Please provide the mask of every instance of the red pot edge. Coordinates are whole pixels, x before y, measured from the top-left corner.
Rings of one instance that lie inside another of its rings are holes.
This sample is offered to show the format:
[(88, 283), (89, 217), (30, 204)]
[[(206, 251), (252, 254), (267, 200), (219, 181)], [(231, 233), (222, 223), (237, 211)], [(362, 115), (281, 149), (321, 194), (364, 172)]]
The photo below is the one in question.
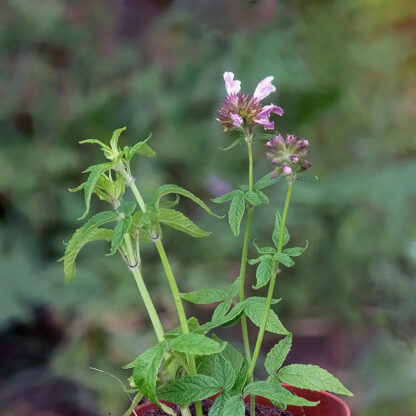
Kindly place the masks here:
[[(350, 410), (346, 403), (341, 399), (333, 394), (323, 391), (318, 392), (304, 389), (300, 389), (286, 384), (282, 384), (282, 386), (289, 390), (296, 392), (298, 395), (302, 396), (302, 393), (308, 395), (315, 395), (326, 398), (326, 400), (336, 404), (339, 409), (342, 409), (340, 414), (332, 416), (351, 416)], [(151, 402), (147, 402), (140, 405), (135, 408), (136, 416), (143, 416), (146, 412), (159, 407)], [(260, 396), (256, 396), (256, 403), (258, 399), (265, 404), (272, 404), (269, 400), (265, 398)], [(293, 412), (297, 407), (293, 406), (288, 406), (287, 410)], [(163, 403), (170, 406), (174, 406), (172, 403), (161, 401)], [(250, 397), (246, 397), (244, 401), (248, 401)], [(209, 397), (214, 399), (217, 395)], [(133, 412), (130, 416), (135, 416)]]

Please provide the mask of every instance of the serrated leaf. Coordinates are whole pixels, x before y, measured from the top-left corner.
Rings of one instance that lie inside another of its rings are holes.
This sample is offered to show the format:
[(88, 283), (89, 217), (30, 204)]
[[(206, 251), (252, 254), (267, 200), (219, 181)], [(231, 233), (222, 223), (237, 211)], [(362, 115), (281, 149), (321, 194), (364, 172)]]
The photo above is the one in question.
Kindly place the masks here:
[(125, 216), (127, 216), (132, 215), (134, 211), (136, 208), (136, 203), (132, 201), (128, 201), (122, 200), (120, 203), (119, 207), (117, 208), (117, 212)]
[(79, 219), (83, 219), (88, 215), (90, 204), (91, 197), (98, 180), (101, 176), (103, 174), (108, 170), (115, 166), (114, 162), (108, 162), (96, 165), (93, 165), (83, 172), (86, 173), (90, 173), (86, 181), (85, 180), (84, 191), (86, 209), (83, 214)]
[(197, 304), (208, 304), (222, 301), (228, 297), (228, 295), (226, 291), (222, 289), (204, 289), (186, 293), (181, 293), (181, 297), (189, 302)]
[(245, 198), (248, 203), (255, 207), (264, 204), (263, 200), (260, 197), (257, 192), (253, 191), (249, 191), (245, 193)]
[(198, 331), (201, 332), (205, 333), (219, 326), (224, 325), (225, 325), (230, 322), (239, 317), (239, 316), (243, 311), (244, 306), (244, 302), (240, 302), (234, 306), (228, 314), (223, 317), (219, 318), (216, 320), (212, 320), (204, 324), (199, 327)]
[(205, 335), (193, 333), (183, 334), (179, 336), (168, 341), (169, 347), (171, 350), (183, 353), (198, 355), (205, 355), (216, 354), (222, 351), (225, 346), (218, 343), (210, 338), (206, 337)]
[(199, 374), (194, 376), (187, 376), (180, 378), (168, 383), (157, 390), (158, 397), (163, 400), (177, 404), (180, 406), (185, 406), (192, 402), (199, 401), (216, 394), (221, 390), (221, 387), (215, 379), (205, 375)]
[(254, 245), (258, 253), (263, 255), (264, 254), (274, 254), (276, 251), (276, 249), (272, 247), (259, 247), (256, 242), (257, 241), (253, 241), (253, 245)]
[(227, 298), (217, 306), (213, 313), (212, 318), (213, 321), (223, 318), (228, 312), (230, 308), (232, 303), (232, 299), (231, 298)]
[(322, 391), (322, 390), (338, 394), (342, 394), (352, 396), (353, 394), (336, 378), (327, 371), (315, 365), (292, 364), (282, 368), (278, 373), (278, 377), (280, 381), (284, 382), (296, 387), (306, 389), (317, 391)]
[[(263, 317), (265, 309), (266, 303), (266, 298), (256, 297), (250, 297), (245, 300), (244, 305), (244, 311), (247, 316), (256, 326), (260, 327)], [(267, 331), (282, 335), (290, 334), (284, 327), (277, 315), (271, 308), (268, 314), (268, 318), (266, 322), (266, 329)]]
[(199, 227), (186, 216), (180, 212), (175, 210), (162, 208), (159, 214), (159, 221), (164, 224), (172, 228), (185, 233), (192, 236), (196, 238), (208, 237), (211, 233), (203, 230)]
[(122, 128), (117, 129), (113, 132), (112, 137), (110, 141), (110, 146), (115, 155), (116, 154), (118, 153), (118, 141), (121, 134), (121, 133), (127, 129), (126, 127), (122, 127)]
[(162, 342), (152, 347), (137, 357), (134, 362), (133, 379), (140, 392), (150, 401), (158, 405), (158, 400), (156, 392), (156, 387), (158, 372), (160, 366), (167, 348), (166, 342)]
[(233, 190), (219, 197), (210, 200), (214, 201), (213, 202), (221, 204), (229, 201), (233, 199), (235, 195), (235, 194), (239, 192), (238, 190)]
[(256, 193), (262, 204), (268, 204), (270, 202), (269, 199), (266, 194), (265, 194), (261, 191), (257, 189), (254, 189), (255, 194)]
[(136, 143), (133, 147), (125, 146), (123, 149), (124, 156), (129, 162), (133, 156), (137, 154), (142, 156), (149, 157), (154, 157), (156, 154), (154, 150), (147, 144), (147, 142), (151, 137), (151, 133), (146, 140)]
[(156, 189), (153, 196), (153, 205), (157, 210), (159, 207), (159, 203), (161, 198), (169, 194), (174, 194), (184, 196), (190, 199), (202, 208), (208, 213), (218, 218), (223, 218), (216, 214), (199, 198), (189, 191), (177, 185), (169, 184), (167, 185), (163, 185)]
[(233, 396), (235, 397), (227, 398), (224, 405), (223, 410), (222, 416), (244, 416), (245, 414), (245, 407), (244, 402), (241, 396)]
[(233, 198), (229, 208), (228, 217), (229, 224), (234, 236), (238, 236), (240, 232), (240, 227), (242, 219), (244, 215), (245, 208), (245, 204), (244, 193), (241, 191), (237, 191)]
[(259, 258), (252, 259), (248, 259), (247, 262), (248, 264), (253, 265), (260, 263), (264, 258), (268, 256), (267, 254), (264, 254), (258, 257)]
[(119, 221), (114, 229), (113, 237), (111, 243), (110, 255), (114, 255), (122, 242), (125, 234), (129, 232), (130, 227), (132, 223), (132, 219), (131, 216), (127, 216)]
[(277, 343), (269, 352), (266, 357), (264, 365), (266, 370), (269, 375), (274, 375), (277, 371), (282, 365), (290, 351), (292, 344), (292, 335), (290, 334)]
[(220, 354), (205, 356), (200, 362), (197, 369), (198, 374), (203, 374), (211, 377), (215, 379), (225, 392), (231, 390), (234, 385), (236, 378), (236, 374), (231, 363), (227, 360)]
[(291, 267), (295, 264), (293, 260), (287, 254), (281, 253), (276, 253), (273, 257), (275, 260), (287, 267)]
[(239, 293), (240, 285), (240, 277), (238, 276), (233, 283), (226, 288), (227, 293), (229, 297), (233, 298), (234, 297)]
[(299, 256), (307, 249), (308, 245), (308, 241), (307, 240), (305, 247), (296, 247), (288, 248), (283, 250), (283, 253), (289, 255), (287, 256), (295, 257)]
[(260, 262), (257, 268), (256, 273), (256, 285), (252, 287), (255, 289), (259, 289), (267, 284), (273, 275), (274, 269), (274, 261), (272, 255), (265, 255)]
[[(272, 239), (276, 247), (278, 247), (278, 242), (279, 242), (281, 218), (280, 214), (276, 211), (275, 221), (275, 225), (272, 237)], [(283, 246), (285, 246), (289, 241), (290, 240), (290, 236), (286, 226), (285, 227), (285, 228), (283, 236)]]
[(259, 395), (276, 402), (283, 403), (284, 405), (303, 406), (315, 406), (320, 402), (314, 402), (310, 401), (298, 396), (293, 395), (293, 394), (278, 384), (266, 381), (256, 381), (247, 385), (244, 389), (243, 395), (247, 395), (250, 394)]
[(230, 150), (239, 145), (242, 144), (244, 139), (243, 136), (240, 136), (240, 137), (234, 140), (228, 147), (222, 148), (220, 147), (219, 149), (223, 151), (227, 151)]
[[(221, 353), (222, 356), (229, 362), (230, 362), (235, 372), (238, 372), (241, 368), (242, 365), (244, 361), (244, 358), (242, 354), (234, 347), (231, 344), (227, 343), (224, 349)], [(213, 336), (213, 338), (219, 340), (218, 338)]]
[(247, 372), (249, 367), (248, 363), (246, 359), (243, 359), (243, 361), (240, 369), (237, 373), (236, 380), (232, 390), (231, 390), (230, 394), (234, 395), (234, 394), (238, 395), (242, 394), (242, 392), (247, 380)]
[(254, 184), (254, 188), (258, 190), (263, 189), (276, 183), (280, 180), (280, 177), (273, 178), (272, 175), (275, 172), (273, 171), (265, 175)]
[(224, 405), (228, 398), (226, 394), (221, 394), (216, 397), (216, 398), (209, 411), (208, 416), (224, 416)]
[(102, 239), (108, 240), (113, 233), (112, 230), (107, 230), (99, 229), (99, 227), (111, 221), (117, 220), (118, 216), (115, 212), (109, 211), (105, 211), (91, 217), (83, 226), (75, 231), (66, 247), (64, 255), (61, 260), (64, 260), (64, 267), (65, 283), (69, 283), (75, 276), (76, 272), (76, 268), (75, 264), (76, 258), (79, 252), (86, 243)]

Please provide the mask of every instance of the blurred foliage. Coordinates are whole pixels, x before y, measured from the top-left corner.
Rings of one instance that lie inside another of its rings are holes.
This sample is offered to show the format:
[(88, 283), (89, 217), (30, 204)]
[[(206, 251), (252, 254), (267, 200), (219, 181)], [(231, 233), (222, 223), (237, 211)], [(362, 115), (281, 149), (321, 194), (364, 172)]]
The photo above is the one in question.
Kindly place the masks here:
[[(286, 110), (277, 127), (282, 131), (304, 135), (311, 141), (313, 171), (319, 180), (306, 180), (295, 187), (294, 207), (289, 216), (289, 228), (296, 243), (309, 239), (310, 247), (295, 268), (282, 277), (278, 290), (282, 293), (281, 314), (294, 321), (305, 316), (319, 317), (348, 328), (384, 328), (382, 340), (364, 339), (355, 357), (361, 372), (350, 371), (351, 389), (356, 392), (365, 416), (382, 414), (380, 408), (394, 409), (401, 400), (406, 415), (414, 408), (414, 393), (398, 385), (405, 368), (391, 338), (399, 337), (415, 348), (416, 235), (415, 216), (416, 139), (416, 57), (415, 52), (416, 16), (413, 0), (244, 1), (193, 0), (123, 1), (5, 0), (0, 15), (0, 94), (0, 232), (2, 289), (0, 293), (0, 327), (6, 331), (14, 322), (29, 322), (33, 309), (40, 305), (52, 309), (66, 332), (65, 339), (52, 354), (50, 366), (56, 374), (73, 378), (100, 393), (102, 410), (118, 413), (123, 404), (123, 392), (105, 376), (89, 372), (89, 364), (125, 377), (118, 367), (143, 349), (151, 339), (145, 316), (136, 312), (142, 306), (121, 260), (106, 259), (104, 246), (92, 245), (82, 256), (76, 281), (64, 288), (61, 266), (56, 264), (83, 208), (81, 197), (65, 190), (81, 183), (81, 170), (99, 159), (96, 149), (78, 145), (77, 140), (93, 137), (107, 139), (113, 130), (126, 124), (131, 142), (153, 132), (152, 144), (159, 156), (134, 167), (140, 187), (145, 195), (165, 181), (180, 184), (205, 199), (215, 196), (212, 183), (220, 179), (235, 187), (246, 176), (246, 155), (243, 147), (225, 153), (218, 150), (231, 142), (214, 121), (216, 108), (224, 93), (222, 71), (231, 69), (243, 83), (243, 90), (251, 91), (262, 77), (273, 74), (279, 91), (275, 102)], [(189, 205), (184, 206), (200, 225), (214, 232), (212, 236), (193, 245), (188, 237), (166, 232), (165, 240), (183, 291), (220, 284), (238, 274), (240, 240), (232, 237), (225, 222), (209, 218)], [(167, 286), (154, 252), (150, 246), (144, 255), (147, 280), (168, 328), (176, 325)], [(259, 208), (254, 233), (261, 245), (269, 242), (274, 211)], [(257, 178), (269, 169), (260, 143), (255, 150)], [(283, 184), (269, 194), (274, 206), (282, 206)], [(386, 385), (365, 389), (382, 378)], [(403, 396), (382, 393), (391, 389)]]

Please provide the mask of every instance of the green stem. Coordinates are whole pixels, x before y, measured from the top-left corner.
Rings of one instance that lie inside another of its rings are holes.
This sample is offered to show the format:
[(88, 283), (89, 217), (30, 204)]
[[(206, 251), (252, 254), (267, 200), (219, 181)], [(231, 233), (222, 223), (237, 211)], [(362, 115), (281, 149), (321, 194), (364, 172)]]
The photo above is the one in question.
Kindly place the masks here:
[[(242, 302), (245, 300), (245, 277), (247, 261), (248, 249), (251, 227), (253, 212), (254, 208), (250, 206), (247, 211), (247, 218), (242, 250), (240, 269), (240, 274), (239, 301)], [(241, 319), (242, 335), (245, 352), (248, 363), (252, 362), (251, 361), (251, 353), (249, 343), (247, 324), (247, 320), (245, 314), (242, 314)], [(252, 143), (248, 141), (249, 171), (249, 191), (253, 191), (253, 166)]]
[(164, 331), (161, 323), (155, 308), (145, 284), (140, 270), (140, 265), (135, 257), (132, 242), (129, 234), (125, 234), (124, 239), (126, 247), (127, 253), (127, 259), (130, 270), (134, 277), (139, 290), (141, 296), (143, 300), (151, 321), (157, 337), (158, 341), (161, 342), (164, 340)]
[[(157, 249), (170, 286), (179, 318), (182, 331), (185, 335), (189, 333), (189, 329), (183, 305), (174, 275), (165, 251), (162, 241), (158, 238), (154, 240)], [(143, 214), (147, 211), (145, 204), (138, 189), (130, 175), (127, 171), (123, 170), (123, 174), (135, 197)], [(195, 359), (193, 355), (188, 355), (190, 375), (196, 375), (197, 373)], [(195, 407), (197, 416), (202, 416), (202, 409), (201, 402), (195, 402)]]
[[(253, 375), (255, 366), (259, 355), (264, 336), (267, 321), (270, 309), (271, 302), (275, 286), (277, 274), (278, 267), (279, 263), (275, 262), (273, 273), (269, 286), (266, 302), (265, 309), (262, 319), (253, 355), (252, 360), (249, 367), (248, 374), (249, 381)], [(289, 183), (289, 185), (286, 197), (280, 228), (278, 245), (277, 252), (281, 253), (282, 251), (285, 227), (292, 189), (292, 183)]]

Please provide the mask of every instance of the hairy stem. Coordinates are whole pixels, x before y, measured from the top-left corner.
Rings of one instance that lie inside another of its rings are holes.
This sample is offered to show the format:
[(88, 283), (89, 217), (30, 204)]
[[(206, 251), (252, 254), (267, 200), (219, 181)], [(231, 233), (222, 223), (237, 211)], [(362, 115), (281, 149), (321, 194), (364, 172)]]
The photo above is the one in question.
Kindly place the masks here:
[[(253, 355), (252, 360), (249, 367), (248, 374), (248, 380), (250, 380), (253, 374), (263, 340), (267, 321), (270, 309), (271, 302), (273, 295), (277, 274), (279, 262), (275, 262), (273, 273), (269, 286), (266, 301), (265, 310), (262, 319)], [(285, 227), (292, 189), (292, 183), (289, 183), (282, 218), (280, 225), (280, 229), (279, 236), (277, 252), (281, 253), (282, 251)]]
[(125, 234), (124, 239), (126, 248), (127, 260), (129, 268), (132, 273), (134, 277), (139, 290), (141, 296), (143, 300), (159, 342), (164, 341), (164, 331), (158, 315), (155, 308), (148, 291), (143, 279), (140, 269), (140, 265), (135, 257), (132, 242), (129, 234)]
[[(162, 242), (158, 237), (154, 241), (162, 263), (165, 273), (167, 277), (174, 300), (178, 315), (182, 331), (185, 335), (189, 333), (189, 329), (183, 305), (179, 290)], [(123, 175), (134, 195), (139, 206), (144, 214), (147, 210), (144, 201), (130, 173), (124, 170), (123, 171)], [(193, 355), (188, 355), (189, 369), (190, 375), (197, 375), (195, 359)], [(195, 407), (197, 416), (202, 416), (202, 407), (200, 402), (195, 402)]]

